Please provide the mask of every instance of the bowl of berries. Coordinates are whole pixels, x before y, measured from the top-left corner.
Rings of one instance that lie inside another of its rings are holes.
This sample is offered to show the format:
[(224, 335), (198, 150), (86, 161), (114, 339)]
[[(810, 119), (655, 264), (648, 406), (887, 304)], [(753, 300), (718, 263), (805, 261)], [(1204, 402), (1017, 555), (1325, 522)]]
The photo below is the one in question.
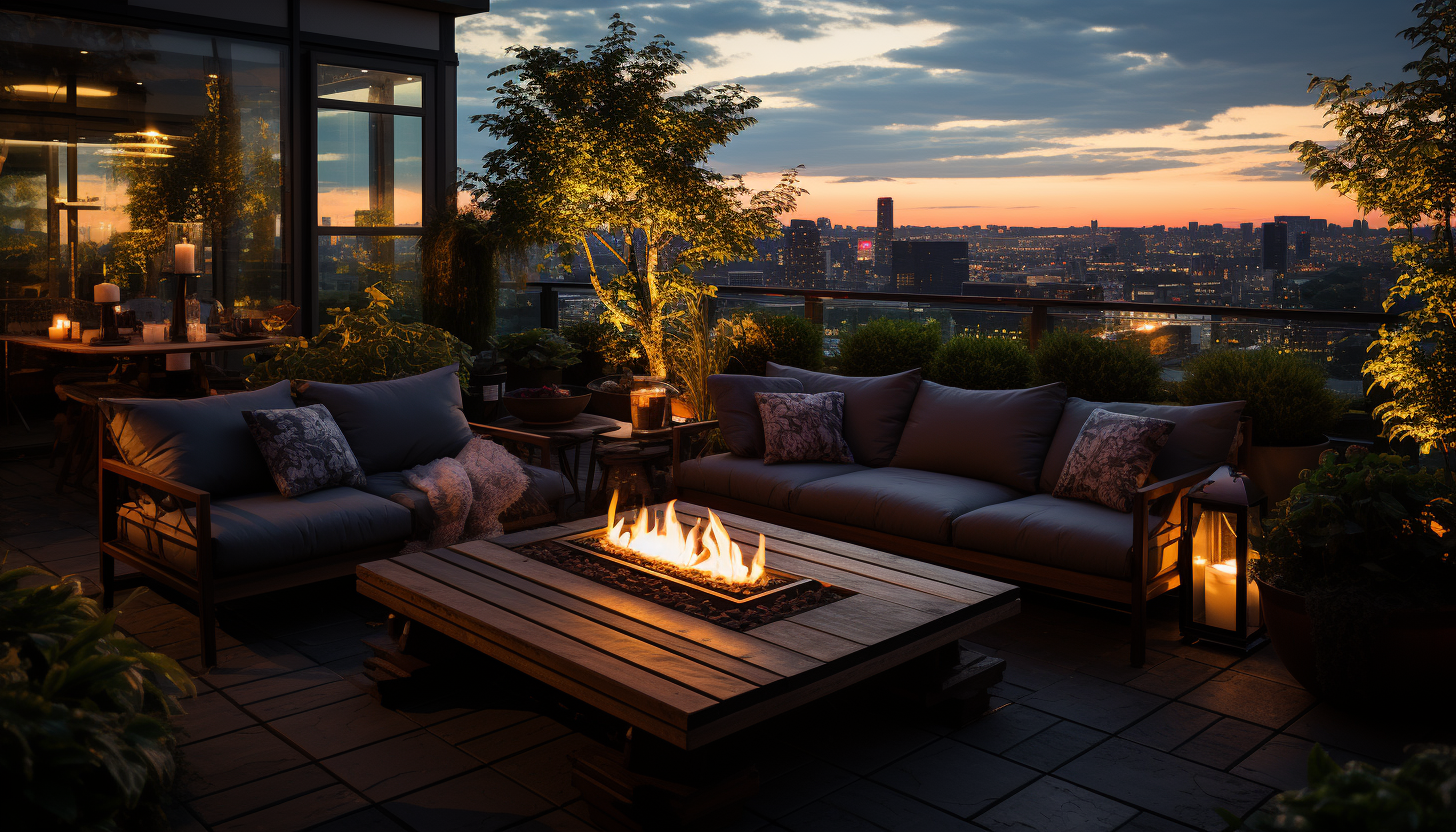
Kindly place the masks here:
[(558, 425), (570, 422), (580, 414), (591, 400), (591, 393), (553, 385), (548, 385), (541, 387), (523, 388), (507, 392), (501, 400), (509, 413), (529, 425)]

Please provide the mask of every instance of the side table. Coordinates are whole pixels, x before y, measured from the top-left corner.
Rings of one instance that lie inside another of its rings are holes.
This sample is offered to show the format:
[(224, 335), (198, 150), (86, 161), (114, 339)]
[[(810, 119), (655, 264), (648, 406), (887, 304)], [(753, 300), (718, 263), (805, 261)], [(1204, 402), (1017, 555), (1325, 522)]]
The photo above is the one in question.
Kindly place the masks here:
[[(655, 483), (655, 469), (665, 463), (671, 463), (672, 437), (670, 428), (664, 430), (628, 432), (625, 436), (615, 432), (596, 438), (588, 471), (588, 510), (605, 510), (608, 497), (613, 492), (620, 493), (619, 505), (630, 506), (640, 502), (649, 506), (659, 500)], [(602, 467), (602, 479), (600, 488), (595, 488), (593, 468), (596, 464)]]
[[(498, 440), (509, 441), (526, 437), (545, 440), (550, 450), (544, 454), (543, 465), (549, 469), (553, 467), (553, 451), (560, 471), (570, 479), (575, 497), (579, 500), (583, 499), (578, 480), (581, 446), (591, 444), (599, 435), (623, 433), (630, 435), (630, 424), (597, 415), (582, 413), (569, 422), (558, 425), (530, 425), (515, 417), (507, 417), (483, 426), (485, 433)], [(575, 450), (575, 463), (568, 461), (568, 450)], [(588, 480), (591, 476), (591, 460), (595, 458), (589, 454)]]

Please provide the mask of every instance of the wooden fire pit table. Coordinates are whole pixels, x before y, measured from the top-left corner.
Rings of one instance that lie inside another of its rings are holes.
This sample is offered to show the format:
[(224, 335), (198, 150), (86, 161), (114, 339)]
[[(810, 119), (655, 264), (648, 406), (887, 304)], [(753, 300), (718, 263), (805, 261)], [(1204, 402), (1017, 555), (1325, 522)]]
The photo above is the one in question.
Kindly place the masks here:
[[(592, 518), (423, 553), (402, 555), (358, 566), (358, 590), (407, 620), (453, 638), (630, 724), (629, 747), (622, 758), (586, 757), (574, 761), (574, 781), (592, 807), (594, 822), (608, 829), (708, 828), (731, 820), (737, 807), (757, 789), (757, 771), (732, 764), (734, 736), (761, 722), (875, 676), (900, 682), (914, 705), (980, 713), (986, 705), (985, 688), (1000, 680), (1002, 661), (961, 650), (957, 640), (1020, 611), (1019, 590), (1014, 586), (736, 515), (718, 513), (729, 534), (750, 556), (764, 533), (768, 569), (811, 578), (845, 591), (839, 600), (741, 632), (547, 564), (515, 550), (605, 527), (605, 517)], [(677, 503), (678, 520), (688, 523), (708, 515), (705, 508)], [(406, 676), (419, 661), (401, 658), (391, 669)]]

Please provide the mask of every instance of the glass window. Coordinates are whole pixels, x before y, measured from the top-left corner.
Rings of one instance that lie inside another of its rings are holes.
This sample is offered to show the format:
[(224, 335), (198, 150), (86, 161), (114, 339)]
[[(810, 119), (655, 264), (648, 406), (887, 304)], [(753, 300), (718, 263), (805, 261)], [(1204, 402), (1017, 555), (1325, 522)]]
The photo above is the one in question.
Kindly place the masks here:
[(422, 212), (422, 117), (320, 109), (318, 115), (318, 224), (337, 226), (420, 226)]
[(33, 14), (0, 13), (0, 48), (6, 56), (5, 80), (0, 87), (0, 298), (90, 299), (94, 284), (108, 280), (121, 285), (125, 301), (164, 297), (163, 252), (167, 222), (200, 221), (208, 228), (198, 295), (225, 305), (275, 303), (292, 298), (284, 269), (281, 220), (283, 179), (282, 96), (285, 75), (282, 49), (270, 45), (168, 31), (105, 25)]
[(391, 317), (406, 322), (421, 321), (419, 283), (418, 236), (321, 236), (318, 241), (319, 263), (319, 306), (321, 323), (329, 323), (335, 318), (334, 310), (347, 307), (357, 310), (369, 304), (365, 288), (374, 285), (394, 300)]
[(419, 75), (319, 64), (318, 69), (318, 98), (327, 99), (408, 107), (421, 107), (423, 103), (423, 80)]

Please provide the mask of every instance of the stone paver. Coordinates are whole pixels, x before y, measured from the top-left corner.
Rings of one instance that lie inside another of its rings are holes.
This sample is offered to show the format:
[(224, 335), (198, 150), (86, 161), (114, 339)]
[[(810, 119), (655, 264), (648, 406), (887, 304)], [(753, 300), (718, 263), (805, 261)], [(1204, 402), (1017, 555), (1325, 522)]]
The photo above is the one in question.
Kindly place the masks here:
[(1182, 701), (1271, 728), (1280, 728), (1288, 724), (1315, 703), (1314, 698), (1304, 690), (1235, 671), (1226, 671), (1183, 696)]
[(959, 817), (967, 818), (975, 815), (1015, 790), (1037, 778), (1038, 772), (951, 739), (943, 739), (874, 775), (871, 779), (917, 798)]
[(1025, 698), (1021, 703), (1109, 733), (1116, 732), (1138, 720), (1162, 705), (1166, 700), (1157, 696), (1082, 674), (1078, 674), (1056, 683)]
[(975, 823), (995, 832), (1028, 832), (1032, 830), (1056, 830), (1060, 832), (1112, 832), (1137, 815), (1139, 810), (1053, 777), (1044, 777), (978, 817)]
[(492, 832), (515, 824), (525, 819), (544, 814), (553, 808), (550, 803), (495, 771), (488, 769), (481, 769), (383, 804), (384, 810), (417, 832)]

